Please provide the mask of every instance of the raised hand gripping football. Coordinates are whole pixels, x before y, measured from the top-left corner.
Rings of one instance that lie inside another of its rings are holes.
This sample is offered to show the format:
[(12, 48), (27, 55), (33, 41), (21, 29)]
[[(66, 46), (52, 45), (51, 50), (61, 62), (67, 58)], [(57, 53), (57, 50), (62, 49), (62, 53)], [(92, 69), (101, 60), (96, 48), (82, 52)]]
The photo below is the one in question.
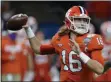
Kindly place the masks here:
[(10, 30), (16, 31), (19, 30), (23, 28), (23, 27), (21, 26), (26, 25), (28, 18), (29, 17), (25, 14), (17, 14), (13, 16), (8, 20), (7, 25), (7, 29)]

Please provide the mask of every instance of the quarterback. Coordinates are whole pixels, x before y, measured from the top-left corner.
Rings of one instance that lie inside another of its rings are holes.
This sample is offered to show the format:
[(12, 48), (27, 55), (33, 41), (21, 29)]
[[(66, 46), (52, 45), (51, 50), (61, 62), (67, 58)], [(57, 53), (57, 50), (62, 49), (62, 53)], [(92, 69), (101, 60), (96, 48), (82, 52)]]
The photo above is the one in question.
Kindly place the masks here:
[(51, 54), (55, 53), (59, 54), (59, 57), (61, 65), (60, 77), (60, 81), (81, 81), (87, 81), (89, 82), (94, 80), (93, 75), (94, 77), (94, 73), (101, 74), (102, 74), (104, 69), (103, 64), (104, 66), (104, 60), (101, 54), (101, 50), (103, 49), (103, 42), (101, 36), (96, 34), (91, 34), (87, 33), (89, 32), (90, 17), (88, 16), (88, 12), (81, 6), (74, 6), (70, 8), (66, 13), (64, 23), (65, 21), (65, 26), (58, 31), (53, 37), (50, 43), (51, 44), (41, 44), (38, 38), (36, 38), (33, 32), (28, 24), (24, 25), (23, 27), (25, 30), (29, 40), (32, 48), (34, 52), (38, 54), (39, 53), (43, 55), (46, 54)]

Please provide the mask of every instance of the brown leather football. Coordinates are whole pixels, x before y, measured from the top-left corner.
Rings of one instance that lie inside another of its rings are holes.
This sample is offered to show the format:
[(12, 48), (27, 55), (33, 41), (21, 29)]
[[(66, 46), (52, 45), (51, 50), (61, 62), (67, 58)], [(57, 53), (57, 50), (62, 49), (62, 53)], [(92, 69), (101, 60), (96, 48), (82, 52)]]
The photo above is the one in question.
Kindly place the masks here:
[(22, 29), (22, 26), (26, 24), (28, 19), (28, 16), (25, 14), (17, 14), (13, 16), (8, 20), (7, 25), (7, 29), (9, 30), (13, 30), (14, 31)]

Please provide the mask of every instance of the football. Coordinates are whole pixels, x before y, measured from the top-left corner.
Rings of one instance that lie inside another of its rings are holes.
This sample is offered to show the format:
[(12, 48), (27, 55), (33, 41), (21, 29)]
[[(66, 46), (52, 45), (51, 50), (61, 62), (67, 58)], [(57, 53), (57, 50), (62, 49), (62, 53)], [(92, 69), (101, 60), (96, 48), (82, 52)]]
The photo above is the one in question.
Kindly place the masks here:
[(28, 19), (28, 16), (25, 14), (17, 14), (13, 16), (7, 21), (7, 29), (9, 30), (16, 31), (22, 29), (22, 26), (26, 24)]

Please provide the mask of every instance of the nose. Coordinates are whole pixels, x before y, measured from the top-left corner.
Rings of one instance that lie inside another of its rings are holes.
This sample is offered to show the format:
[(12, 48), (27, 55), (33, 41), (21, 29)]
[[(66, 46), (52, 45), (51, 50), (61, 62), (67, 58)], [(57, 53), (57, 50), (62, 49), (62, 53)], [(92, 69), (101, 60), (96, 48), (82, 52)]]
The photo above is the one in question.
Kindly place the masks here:
[(82, 26), (84, 26), (83, 22), (81, 25)]
[(81, 23), (84, 24), (84, 20), (81, 20)]
[(84, 20), (81, 20), (81, 26), (84, 26)]

